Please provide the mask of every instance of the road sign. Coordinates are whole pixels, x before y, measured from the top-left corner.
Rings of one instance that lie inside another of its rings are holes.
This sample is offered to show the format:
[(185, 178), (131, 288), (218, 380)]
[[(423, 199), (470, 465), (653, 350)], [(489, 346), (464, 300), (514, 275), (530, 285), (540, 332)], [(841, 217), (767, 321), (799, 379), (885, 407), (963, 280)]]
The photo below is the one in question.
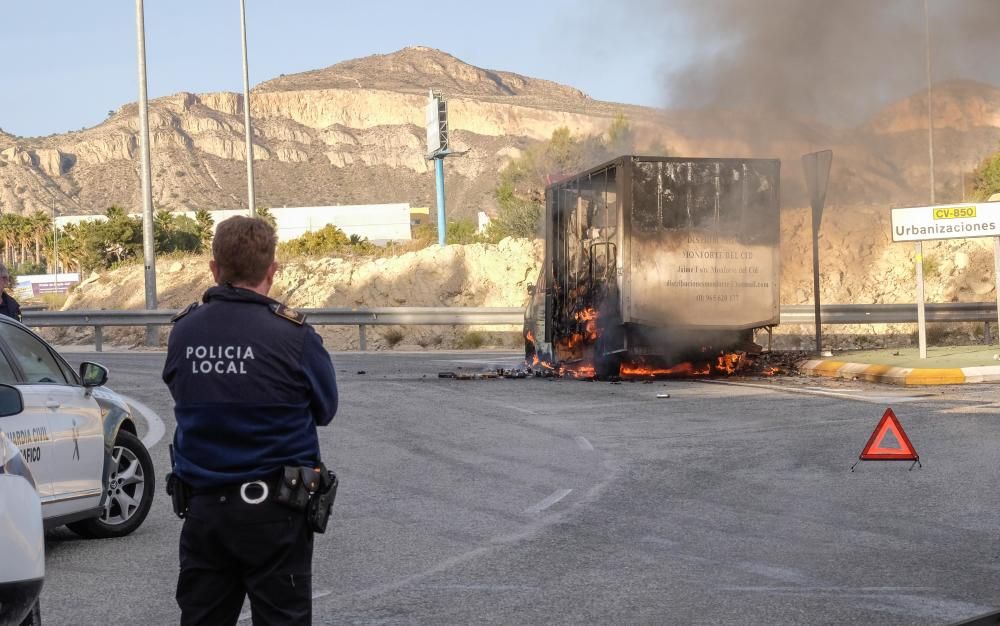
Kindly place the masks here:
[(809, 193), (813, 217), (813, 232), (818, 232), (824, 207), (832, 161), (833, 153), (831, 149), (807, 154), (802, 156), (802, 161)]
[(995, 237), (1000, 236), (1000, 202), (984, 202), (902, 208), (895, 208), (891, 210), (892, 241), (897, 242), (962, 238)]
[(449, 135), (447, 113), (447, 102), (442, 98), (431, 91), (425, 111), (427, 148), (427, 159), (441, 158), (449, 151)]
[(891, 408), (887, 408), (882, 417), (859, 456), (859, 460), (895, 460), (912, 461), (919, 464), (919, 457), (897, 418)]

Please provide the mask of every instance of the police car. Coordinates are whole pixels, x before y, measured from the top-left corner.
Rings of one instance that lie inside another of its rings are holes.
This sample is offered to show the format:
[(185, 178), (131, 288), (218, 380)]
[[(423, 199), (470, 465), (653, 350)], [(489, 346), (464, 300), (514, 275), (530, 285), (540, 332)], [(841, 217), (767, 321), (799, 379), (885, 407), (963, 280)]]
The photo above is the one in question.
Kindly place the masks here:
[[(19, 624), (23, 626), (38, 624), (40, 620), (40, 609), (37, 599), (44, 580), (44, 542), (40, 503), (31, 472), (16, 446), (0, 430), (0, 529), (0, 592), (0, 626)], [(13, 387), (0, 384), (0, 416), (13, 414), (21, 411), (20, 393)]]
[(129, 534), (142, 524), (151, 506), (154, 489), (154, 471), (150, 455), (140, 440), (128, 404), (105, 386), (109, 371), (98, 363), (84, 362), (76, 373), (57, 352), (29, 329), (11, 318), (0, 316), (0, 386), (7, 385), (18, 391), (21, 398), (21, 411), (0, 416), (0, 428), (17, 447), (34, 477), (46, 528), (65, 525), (81, 536), (97, 538), (119, 537)]

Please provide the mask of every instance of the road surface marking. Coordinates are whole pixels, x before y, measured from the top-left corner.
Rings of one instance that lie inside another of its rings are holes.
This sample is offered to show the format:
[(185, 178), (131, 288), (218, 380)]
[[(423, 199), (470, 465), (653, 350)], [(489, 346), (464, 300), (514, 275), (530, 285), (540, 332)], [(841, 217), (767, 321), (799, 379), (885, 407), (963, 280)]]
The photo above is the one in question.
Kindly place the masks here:
[(162, 419), (146, 405), (130, 397), (118, 394), (126, 403), (143, 415), (147, 422), (148, 426), (148, 431), (141, 441), (150, 450), (165, 434), (165, 428)]
[(782, 392), (831, 397), (835, 398), (856, 400), (866, 402), (879, 404), (892, 403), (906, 403), (919, 401), (927, 398), (934, 397), (934, 394), (901, 395), (881, 394), (871, 394), (858, 390), (849, 390), (845, 392), (831, 391), (815, 387), (796, 388), (764, 384), (758, 384), (732, 381), (712, 380), (698, 380), (699, 383), (737, 386), (763, 389), (777, 392)]
[(502, 408), (505, 408), (516, 411), (526, 414), (530, 415), (534, 415), (538, 414), (534, 411), (511, 405), (502, 404), (504, 405), (498, 405)]
[(555, 504), (564, 498), (572, 492), (572, 489), (562, 489), (555, 492), (540, 502), (530, 507), (524, 511), (527, 514), (536, 514), (541, 512)]
[(575, 436), (574, 439), (581, 450), (588, 451), (592, 451), (594, 450), (593, 446), (585, 437), (581, 436)]
[[(316, 600), (320, 598), (328, 596), (332, 594), (332, 590), (328, 590), (326, 591), (318, 592), (312, 595), (312, 600)], [(246, 621), (252, 617), (252, 611), (242, 611), (238, 618), (238, 621)]]

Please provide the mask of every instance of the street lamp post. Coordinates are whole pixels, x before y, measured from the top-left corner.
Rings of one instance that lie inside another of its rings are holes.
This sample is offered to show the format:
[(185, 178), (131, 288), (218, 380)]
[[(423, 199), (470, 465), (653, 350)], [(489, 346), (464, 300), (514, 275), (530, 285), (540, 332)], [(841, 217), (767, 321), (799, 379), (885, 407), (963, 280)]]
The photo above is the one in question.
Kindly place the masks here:
[[(145, 303), (147, 311), (157, 309), (154, 238), (151, 187), (151, 169), (146, 72), (146, 60), (144, 26), (144, 13), (143, 0), (136, 0), (136, 18), (139, 96), (140, 138), (142, 168), (141, 173), (143, 208), (143, 241), (145, 280)], [(156, 346), (159, 342), (159, 328), (149, 324), (146, 328), (146, 346)]]
[(245, 8), (245, 0), (240, 0), (241, 36), (242, 48), (244, 111), (247, 179), (249, 214), (252, 218), (256, 216), (253, 161), (253, 153), (252, 132), (250, 110), (250, 100), (248, 66)]
[[(928, 0), (924, 0), (925, 36), (925, 63), (927, 87), (928, 143), (929, 159), (930, 205), (934, 205), (936, 201), (935, 194), (935, 176), (933, 134), (932, 81), (931, 68), (931, 50)], [(925, 298), (923, 266), (922, 242), (918, 240), (915, 244), (918, 317), (918, 336), (919, 358), (927, 359), (926, 321), (925, 314)]]

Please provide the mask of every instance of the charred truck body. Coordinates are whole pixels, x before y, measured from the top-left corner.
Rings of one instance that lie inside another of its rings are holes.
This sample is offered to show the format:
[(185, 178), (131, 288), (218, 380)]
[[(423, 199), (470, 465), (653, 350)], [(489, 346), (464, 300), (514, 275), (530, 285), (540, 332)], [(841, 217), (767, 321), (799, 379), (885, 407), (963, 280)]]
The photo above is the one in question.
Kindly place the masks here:
[(755, 331), (779, 324), (779, 160), (624, 156), (547, 187), (545, 217), (545, 260), (537, 283), (532, 290), (525, 321), (526, 357), (553, 366), (593, 366), (598, 378), (615, 377), (624, 363), (671, 364), (734, 349), (752, 341)]

